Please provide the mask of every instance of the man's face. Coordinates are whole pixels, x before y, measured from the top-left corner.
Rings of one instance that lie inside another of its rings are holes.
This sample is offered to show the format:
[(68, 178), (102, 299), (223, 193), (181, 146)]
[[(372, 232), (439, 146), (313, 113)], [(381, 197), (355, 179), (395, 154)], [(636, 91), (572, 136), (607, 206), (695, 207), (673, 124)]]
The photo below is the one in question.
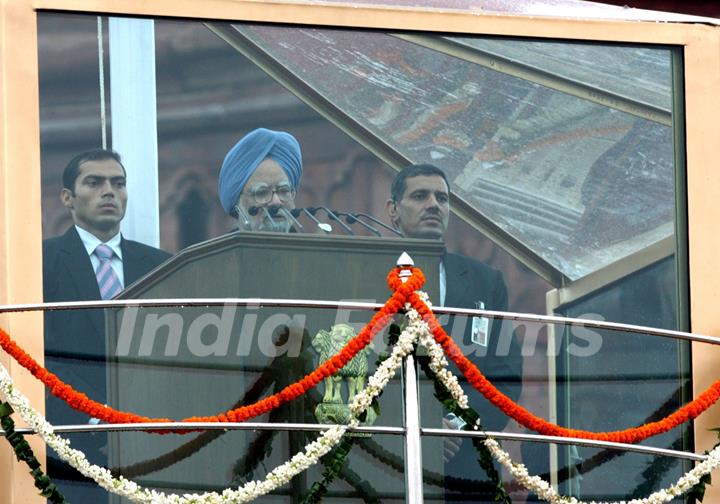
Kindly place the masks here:
[(61, 198), (64, 205), (70, 209), (76, 225), (105, 241), (119, 232), (121, 221), (125, 215), (127, 199), (126, 178), (123, 168), (118, 162), (113, 159), (87, 161), (79, 165), (79, 174), (75, 181), (73, 192), (66, 188), (61, 191)]
[[(261, 163), (245, 185), (238, 201), (238, 205), (249, 219), (251, 230), (262, 231), (289, 232), (292, 223), (281, 211), (272, 215), (278, 208), (283, 207), (289, 210), (295, 208), (294, 202), (295, 192), (291, 185), (287, 176), (279, 164), (271, 158), (266, 158)], [(253, 207), (258, 207), (257, 213), (253, 216), (249, 210)], [(264, 207), (268, 213), (263, 211)]]
[(405, 237), (413, 238), (442, 239), (448, 225), (449, 211), (449, 193), (447, 185), (441, 176), (434, 175), (428, 176), (421, 175), (407, 178), (405, 191), (398, 202), (388, 201), (388, 213), (393, 224), (402, 232)]

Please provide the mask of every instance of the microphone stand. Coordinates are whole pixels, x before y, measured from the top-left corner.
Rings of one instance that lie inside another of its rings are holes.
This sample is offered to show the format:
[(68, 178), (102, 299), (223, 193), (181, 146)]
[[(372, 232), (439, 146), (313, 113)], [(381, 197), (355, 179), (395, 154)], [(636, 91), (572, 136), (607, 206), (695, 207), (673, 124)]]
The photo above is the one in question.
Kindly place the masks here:
[(287, 217), (293, 224), (297, 228), (298, 232), (304, 233), (304, 228), (300, 222), (294, 217), (292, 211), (291, 211), (284, 207), (280, 207), (277, 209)]
[(308, 208), (295, 209), (304, 213), (309, 218), (314, 222), (315, 222), (319, 229), (323, 231), (328, 234), (332, 232), (332, 228), (329, 224), (321, 222), (314, 216), (314, 214), (309, 211)]
[(357, 223), (361, 225), (367, 229), (372, 233), (379, 237), (382, 237), (382, 234), (374, 227), (359, 219), (353, 214), (349, 212), (336, 212), (338, 216), (344, 216), (347, 223), (351, 225)]
[(389, 226), (383, 222), (369, 214), (359, 212), (354, 214), (355, 218), (360, 217), (366, 218), (386, 229), (398, 236), (403, 237), (402, 233), (395, 229)]
[(344, 230), (351, 235), (355, 235), (351, 228), (340, 219), (333, 211), (326, 207), (322, 206), (320, 207), (316, 207), (311, 211), (314, 213), (321, 209), (325, 211), (331, 221), (334, 220), (339, 223)]
[(289, 230), (281, 228), (275, 220), (274, 216), (278, 214), (281, 207), (273, 207), (269, 210), (264, 206), (260, 207), (256, 206), (251, 206), (248, 211), (251, 216), (255, 216), (261, 211), (269, 222), (271, 227), (270, 231), (275, 232), (286, 232)]
[(239, 205), (235, 205), (234, 209), (235, 209), (237, 216), (238, 225), (238, 229), (245, 230), (251, 230), (251, 225), (249, 217)]

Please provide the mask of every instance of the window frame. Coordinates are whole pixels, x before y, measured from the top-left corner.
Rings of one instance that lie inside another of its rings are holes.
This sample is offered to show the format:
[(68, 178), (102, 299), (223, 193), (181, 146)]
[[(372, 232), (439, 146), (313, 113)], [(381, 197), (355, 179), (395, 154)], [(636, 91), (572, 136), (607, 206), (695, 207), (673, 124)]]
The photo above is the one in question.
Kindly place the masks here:
[[(1, 215), (0, 226), (0, 266), (4, 274), (0, 286), (0, 303), (30, 303), (42, 299), (42, 268), (40, 194), (32, 189), (40, 187), (40, 170), (37, 38), (37, 12), (43, 10), (110, 15), (124, 15), (313, 25), (522, 37), (680, 46), (683, 52), (684, 88), (684, 130), (676, 133), (679, 139), (684, 139), (686, 170), (677, 175), (686, 181), (687, 193), (678, 197), (687, 201), (686, 227), (680, 221), (676, 233), (679, 251), (687, 250), (687, 257), (678, 254), (678, 260), (688, 264), (688, 280), (679, 288), (688, 290), (690, 299), (688, 327), (697, 333), (712, 334), (720, 325), (716, 307), (720, 302), (720, 272), (707, 266), (712, 264), (720, 247), (720, 233), (715, 233), (715, 201), (720, 200), (720, 177), (712, 171), (720, 153), (720, 102), (717, 98), (720, 81), (720, 27), (712, 24), (551, 18), (414, 8), (329, 3), (325, 5), (286, 1), (270, 2), (246, 0), (156, 0), (152, 3), (135, 0), (16, 0), (0, 5), (0, 47), (13, 49), (0, 52), (0, 110), (4, 135), (0, 136)], [(41, 314), (0, 314), (0, 325), (35, 356), (43, 356)], [(695, 392), (703, 390), (715, 379), (714, 363), (720, 356), (720, 350), (694, 345), (693, 378)], [(27, 502), (25, 472), (10, 470), (17, 463), (6, 455), (0, 461), (8, 469), (2, 472), (0, 498), (5, 502)], [(707, 431), (720, 422), (720, 414), (702, 416), (695, 424), (697, 450), (702, 450), (714, 445), (714, 434)], [(42, 404), (43, 386), (10, 364), (12, 376), (35, 404)], [(709, 499), (720, 494), (717, 489), (709, 489)], [(45, 447), (39, 447), (39, 457), (43, 456)]]

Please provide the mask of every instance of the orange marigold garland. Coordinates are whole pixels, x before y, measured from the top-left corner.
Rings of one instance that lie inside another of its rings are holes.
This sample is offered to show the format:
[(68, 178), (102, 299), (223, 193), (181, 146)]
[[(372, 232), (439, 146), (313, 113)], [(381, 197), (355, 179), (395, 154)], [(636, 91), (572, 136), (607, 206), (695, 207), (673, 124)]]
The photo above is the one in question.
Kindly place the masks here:
[(540, 434), (626, 443), (632, 444), (665, 432), (687, 421), (695, 418), (720, 399), (720, 380), (716, 381), (694, 400), (663, 419), (636, 427), (618, 431), (596, 433), (591, 431), (564, 428), (538, 417), (513, 401), (496, 388), (469, 359), (465, 357), (460, 349), (444, 330), (432, 312), (416, 293), (412, 293), (410, 297), (411, 304), (424, 318), (437, 342), (441, 345), (447, 355), (465, 376), (471, 385), (504, 413), (526, 427)]
[[(404, 284), (399, 280), (397, 268), (391, 271), (387, 279), (388, 285), (395, 291), (385, 304), (357, 336), (350, 340), (340, 352), (326, 361), (304, 378), (275, 394), (250, 405), (243, 406), (214, 416), (194, 416), (181, 420), (181, 422), (242, 422), (266, 413), (302, 395), (326, 378), (334, 374), (343, 367), (379, 333), (401, 308), (412, 293), (422, 287), (426, 279), (419, 269), (413, 268), (413, 276)], [(122, 412), (93, 400), (63, 382), (55, 375), (48, 371), (17, 345), (4, 330), (0, 329), (0, 346), (20, 364), (43, 383), (52, 394), (64, 401), (73, 408), (90, 416), (109, 423), (155, 423), (173, 421), (166, 418), (152, 418), (130, 413)], [(186, 433), (190, 431), (178, 431), (178, 433)]]
[[(720, 379), (694, 400), (662, 420), (619, 431), (597, 433), (589, 431), (564, 428), (536, 416), (501, 393), (461, 351), (444, 330), (428, 307), (415, 292), (425, 283), (425, 277), (420, 269), (412, 267), (412, 276), (403, 284), (398, 275), (399, 269), (393, 269), (386, 280), (394, 293), (379, 312), (375, 314), (370, 323), (337, 354), (326, 361), (307, 376), (277, 393), (253, 404), (240, 407), (215, 416), (198, 416), (186, 418), (181, 422), (242, 422), (268, 412), (298, 397), (343, 367), (380, 332), (408, 300), (427, 322), (434, 337), (448, 356), (466, 377), (471, 385), (503, 412), (531, 430), (547, 435), (630, 443), (634, 443), (665, 432), (687, 421), (695, 418), (720, 399)], [(19, 363), (45, 384), (52, 394), (67, 402), (70, 406), (91, 416), (110, 423), (151, 423), (172, 421), (169, 419), (144, 417), (133, 413), (121, 412), (92, 400), (82, 393), (76, 391), (41, 366), (12, 340), (7, 333), (0, 329), (0, 346)]]

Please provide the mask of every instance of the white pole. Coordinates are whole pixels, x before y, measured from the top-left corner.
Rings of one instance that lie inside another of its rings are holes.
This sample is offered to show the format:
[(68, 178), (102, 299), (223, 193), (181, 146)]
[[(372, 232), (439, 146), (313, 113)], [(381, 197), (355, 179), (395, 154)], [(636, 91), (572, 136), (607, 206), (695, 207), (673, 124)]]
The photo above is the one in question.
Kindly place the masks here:
[(406, 503), (411, 504), (423, 504), (423, 474), (421, 442), (421, 431), (419, 421), (419, 394), (413, 354), (408, 354), (404, 363), (404, 377), (405, 423), (406, 434), (405, 453), (406, 485)]
[[(419, 408), (419, 393), (414, 358), (412, 352), (405, 357), (403, 371), (404, 411), (406, 436), (405, 437), (405, 462), (406, 504), (423, 504), (423, 471), (421, 441), (421, 432)], [(409, 268), (414, 265), (414, 260), (404, 251), (395, 263), (401, 269), (399, 276), (403, 283), (407, 282), (408, 278), (412, 274)]]
[(127, 212), (121, 227), (124, 236), (155, 247), (159, 246), (159, 218), (156, 83), (154, 24), (153, 20), (117, 18), (109, 18), (110, 81), (112, 140), (112, 148), (121, 155), (128, 177), (128, 203)]

